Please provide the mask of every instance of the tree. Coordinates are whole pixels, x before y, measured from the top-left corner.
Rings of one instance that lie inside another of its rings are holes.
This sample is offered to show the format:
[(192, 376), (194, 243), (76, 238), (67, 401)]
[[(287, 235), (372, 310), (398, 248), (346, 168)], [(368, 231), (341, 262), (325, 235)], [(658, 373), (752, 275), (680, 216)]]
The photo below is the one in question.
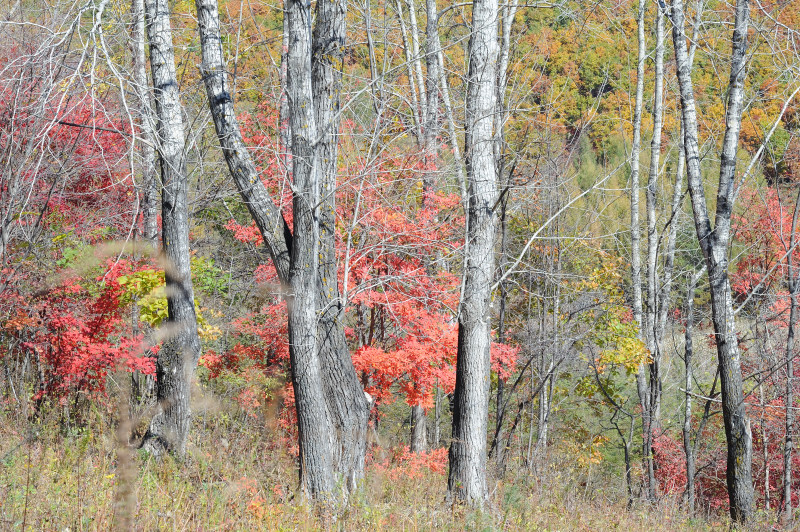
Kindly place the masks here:
[[(287, 25), (291, 33), (288, 61), (289, 98), (295, 190), (298, 195), (298, 171), (307, 188), (305, 193), (317, 197), (317, 201), (296, 197), (293, 208), (294, 232), (290, 230), (261, 180), (244, 143), (234, 111), (233, 96), (229, 91), (222, 52), (218, 7), (215, 0), (197, 0), (198, 24), (201, 35), (204, 82), (217, 133), (228, 167), (240, 193), (262, 236), (280, 280), (288, 291), (301, 295), (300, 304), (314, 309), (313, 324), (316, 331), (306, 330), (305, 348), (301, 354), (293, 352), (303, 345), (290, 341), (293, 374), (304, 372), (305, 363), (320, 374), (309, 382), (295, 381), (295, 396), (301, 421), (300, 438), (308, 438), (302, 451), (315, 453), (314, 461), (306, 461), (301, 454), (301, 480), (312, 497), (323, 496), (334, 489), (334, 471), (351, 491), (363, 476), (369, 406), (355, 372), (341, 323), (342, 311), (338, 295), (338, 272), (333, 242), (334, 236), (338, 117), (340, 73), (333, 59), (341, 56), (344, 37), (344, 4), (332, 2), (318, 2), (314, 36), (305, 32), (301, 17), (310, 15), (299, 2), (288, 5)], [(314, 253), (303, 262), (313, 269), (314, 283), (301, 288), (293, 283), (312, 283), (299, 272), (294, 253), (297, 237)], [(294, 48), (308, 39), (308, 63)], [(296, 128), (295, 120), (303, 109), (310, 112)], [(300, 234), (297, 225), (303, 219), (302, 208), (309, 209)], [(301, 320), (297, 327), (311, 327), (311, 320), (304, 324)], [(314, 300), (303, 300), (313, 294)], [(327, 426), (329, 430), (316, 431)]]
[(652, 446), (653, 434), (659, 422), (661, 395), (660, 347), (661, 343), (660, 330), (657, 323), (657, 291), (658, 237), (656, 225), (657, 181), (658, 180), (663, 120), (664, 44), (664, 19), (660, 7), (655, 12), (656, 19), (655, 28), (656, 35), (654, 99), (653, 104), (653, 130), (649, 172), (646, 193), (647, 245), (647, 262), (646, 266), (647, 294), (645, 318), (646, 340), (647, 347), (651, 354), (651, 361), (649, 365), (649, 392), (646, 403), (642, 406), (648, 410), (647, 419), (648, 424), (644, 429), (644, 450), (647, 477), (646, 484), (648, 500), (656, 500), (655, 479), (652, 460)]
[(689, 192), (693, 210), (696, 234), (705, 259), (709, 277), (712, 306), (712, 317), (720, 371), (723, 412), (727, 445), (727, 484), (732, 520), (745, 523), (753, 514), (753, 488), (751, 468), (752, 454), (752, 437), (744, 402), (741, 365), (728, 272), (728, 256), (731, 234), (731, 218), (736, 188), (735, 184), (736, 156), (741, 125), (749, 11), (748, 0), (737, 0), (732, 45), (731, 70), (727, 100), (726, 124), (720, 163), (715, 222), (713, 226), (709, 217), (700, 165), (697, 116), (684, 28), (684, 13), (682, 0), (675, 0), (672, 6), (673, 36), (683, 122)]
[(496, 23), (498, 12), (498, 0), (478, 0), (473, 4), (471, 33), (468, 48), (469, 63), (466, 107), (465, 144), (468, 190), (468, 227), (466, 238), (469, 246), (465, 256), (463, 289), (458, 318), (459, 322), (456, 379), (454, 401), (452, 441), (449, 453), (450, 466), (448, 484), (450, 497), (481, 507), (488, 498), (486, 479), (486, 448), (490, 375), (490, 354), (491, 296), (495, 265), (494, 254), (497, 192), (493, 129), (497, 95), (497, 64), (498, 52)]
[[(637, 77), (633, 123), (633, 140), (631, 148), (630, 206), (631, 220), (630, 228), (631, 234), (631, 271), (633, 298), (633, 319), (639, 324), (640, 338), (644, 340), (651, 337), (644, 319), (643, 309), (641, 263), (640, 185), (640, 162), (645, 64), (646, 60), (645, 19), (646, 4), (644, 0), (639, 0), (637, 27), (638, 57), (637, 64)], [(637, 386), (641, 407), (643, 432), (642, 455), (646, 498), (653, 501), (655, 497), (652, 457), (652, 452), (649, 447), (649, 435), (652, 430), (651, 424), (650, 393), (647, 381), (646, 364), (642, 364), (637, 375)]]
[(155, 101), (157, 148), (159, 154), (162, 186), (162, 237), (165, 267), (169, 336), (159, 351), (156, 363), (156, 394), (159, 410), (152, 420), (143, 442), (143, 447), (157, 456), (169, 451), (179, 457), (184, 454), (191, 422), (190, 398), (192, 377), (200, 355), (201, 348), (197, 328), (190, 262), (189, 225), (186, 191), (187, 183), (183, 120), (173, 50), (169, 8), (166, 0), (146, 0), (145, 9)]
[(133, 0), (131, 11), (133, 20), (130, 45), (133, 57), (133, 80), (138, 106), (138, 124), (141, 131), (140, 154), (143, 192), (141, 209), (143, 230), (142, 235), (145, 240), (157, 246), (157, 206), (158, 184), (156, 174), (155, 140), (152, 129), (152, 112), (150, 86), (147, 77), (147, 64), (146, 53), (144, 0)]

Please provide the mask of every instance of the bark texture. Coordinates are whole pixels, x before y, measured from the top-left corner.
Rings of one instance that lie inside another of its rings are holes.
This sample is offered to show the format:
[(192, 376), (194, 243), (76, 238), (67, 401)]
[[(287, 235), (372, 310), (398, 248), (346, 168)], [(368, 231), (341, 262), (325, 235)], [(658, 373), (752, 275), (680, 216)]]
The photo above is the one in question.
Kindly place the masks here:
[[(644, 22), (646, 4), (644, 0), (640, 0), (637, 21), (638, 50), (637, 75), (631, 156), (630, 198), (631, 212), (631, 272), (633, 303), (633, 317), (638, 325), (640, 339), (646, 341), (649, 337), (644, 319), (643, 308), (643, 298), (641, 266), (640, 180), (640, 167), (641, 135), (646, 49)], [(637, 374), (637, 387), (642, 413), (642, 459), (645, 496), (649, 500), (654, 500), (654, 473), (650, 443), (651, 424), (649, 407), (650, 395), (647, 379), (647, 364), (641, 364)]]
[(217, 0), (198, 0), (196, 4), (202, 53), (201, 72), (217, 134), (229, 171), (248, 210), (258, 227), (281, 282), (285, 284), (289, 282), (290, 251), (292, 244), (292, 234), (281, 213), (260, 178), (244, 143), (236, 117), (223, 57)]
[(498, 13), (498, 0), (477, 0), (473, 5), (471, 35), (468, 48), (469, 62), (466, 110), (465, 145), (468, 188), (468, 253), (465, 259), (465, 277), (459, 319), (458, 345), (453, 420), (453, 438), (449, 453), (450, 468), (448, 482), (449, 493), (452, 498), (475, 505), (483, 505), (488, 497), (486, 481), (486, 447), (490, 377), (491, 288), (495, 269), (494, 250), (496, 226), (496, 216), (493, 210), (497, 198), (496, 167), (493, 145), (493, 131), (496, 95), (498, 47), (496, 22)]
[(731, 218), (735, 188), (734, 177), (743, 103), (744, 68), (749, 14), (748, 0), (737, 0), (732, 46), (731, 71), (727, 101), (726, 125), (721, 156), (715, 222), (712, 228), (701, 175), (697, 119), (684, 27), (683, 0), (675, 0), (672, 7), (673, 35), (682, 110), (689, 191), (692, 204), (696, 232), (708, 269), (712, 307), (712, 315), (720, 372), (723, 414), (727, 444), (727, 485), (732, 519), (737, 522), (745, 522), (752, 516), (754, 495), (751, 468), (752, 456), (752, 437), (744, 403), (741, 366), (728, 272), (728, 255), (731, 232)]
[(168, 312), (167, 326), (170, 334), (158, 353), (156, 371), (158, 411), (152, 420), (142, 446), (157, 456), (169, 451), (179, 457), (184, 455), (191, 421), (190, 398), (191, 381), (201, 349), (194, 306), (193, 288), (191, 278), (188, 215), (186, 192), (187, 184), (184, 131), (175, 66), (168, 4), (167, 0), (146, 0), (145, 7), (155, 101), (157, 140), (162, 182), (162, 232)]
[[(319, 188), (315, 212), (317, 237), (315, 258), (318, 262), (315, 287), (306, 291), (315, 293), (316, 351), (324, 399), (323, 403), (331, 440), (329, 461), (334, 472), (333, 483), (340, 481), (352, 490), (363, 475), (369, 407), (353, 366), (341, 323), (342, 303), (338, 290), (334, 243), (336, 160), (340, 82), (341, 47), (344, 40), (344, 5), (336, 2), (319, 2), (317, 6), (317, 26), (307, 45), (309, 70), (306, 82), (314, 96), (314, 105), (302, 100), (312, 112), (304, 116), (303, 129), (314, 132), (311, 141), (307, 135), (293, 148), (306, 150), (305, 160), (311, 167), (301, 166), (303, 172), (313, 171)], [(232, 96), (229, 91), (220, 37), (217, 0), (196, 0), (203, 55), (203, 76), (217, 132), (227, 163), (241, 195), (260, 230), (280, 278), (290, 291), (294, 290), (290, 269), (294, 240), (282, 216), (260, 179), (243, 142), (235, 115)], [(293, 117), (299, 101), (291, 91), (287, 100), (288, 115)], [(293, 119), (287, 130), (296, 131)], [(287, 63), (290, 52), (293, 44), (287, 48)]]
[(322, 366), (324, 391), (335, 434), (333, 453), (334, 468), (349, 490), (355, 489), (357, 482), (363, 478), (369, 413), (370, 407), (357, 376), (347, 344), (341, 319), (344, 312), (344, 304), (339, 292), (335, 244), (335, 200), (338, 154), (338, 143), (342, 65), (344, 60), (346, 0), (324, 0), (316, 3), (316, 20), (312, 40), (312, 83), (315, 117), (317, 128), (316, 147), (320, 174), (319, 233), (318, 318), (318, 348)]
[(800, 220), (800, 191), (798, 191), (795, 202), (789, 247), (787, 279), (790, 297), (790, 310), (785, 357), (786, 365), (786, 381), (785, 396), (786, 414), (785, 418), (783, 492), (783, 517), (785, 524), (791, 523), (793, 517), (792, 504), (792, 464), (794, 429), (794, 388), (793, 388), (796, 324), (798, 317), (798, 293), (800, 286), (793, 252), (797, 242), (797, 231)]
[(646, 193), (647, 247), (646, 277), (647, 281), (647, 300), (645, 318), (646, 344), (652, 358), (648, 368), (649, 380), (648, 414), (649, 426), (644, 435), (644, 451), (647, 458), (647, 496), (649, 500), (656, 500), (656, 483), (652, 449), (654, 432), (658, 429), (660, 413), (661, 392), (660, 349), (660, 339), (656, 326), (658, 281), (657, 275), (658, 255), (658, 235), (656, 225), (657, 182), (659, 171), (663, 118), (664, 44), (664, 21), (660, 9), (656, 9), (656, 23), (655, 76), (653, 106), (653, 135), (651, 143), (651, 154)]
[[(438, 55), (440, 47), (438, 29), (438, 14), (436, 0), (426, 0), (427, 21), (426, 26), (426, 42), (427, 46), (426, 61), (427, 75), (426, 79), (427, 105), (425, 112), (425, 118), (423, 134), (424, 136), (423, 147), (428, 165), (428, 171), (424, 174), (423, 189), (423, 195), (431, 194), (435, 191), (434, 173), (430, 171), (436, 163), (438, 158), (438, 145), (437, 140), (439, 132), (439, 83), (440, 77)], [(428, 201), (424, 197), (422, 201)]]
[(418, 404), (411, 407), (411, 443), (410, 448), (411, 452), (419, 453), (427, 449), (427, 434), (425, 410), (421, 405)]
[(694, 445), (692, 441), (692, 390), (693, 374), (692, 363), (693, 355), (694, 311), (694, 301), (696, 286), (703, 272), (702, 270), (693, 276), (687, 288), (685, 311), (686, 317), (684, 355), (685, 376), (684, 387), (685, 398), (684, 413), (683, 438), (686, 466), (687, 483), (685, 492), (689, 514), (693, 516), (695, 509), (695, 460)]
[(317, 354), (317, 282), (319, 263), (319, 240), (320, 162), (316, 147), (317, 131), (312, 84), (312, 42), (310, 5), (304, 1), (290, 0), (287, 7), (289, 38), (287, 73), (287, 87), (292, 135), (293, 199), (293, 214), (294, 222), (289, 277), (290, 293), (287, 298), (292, 379), (295, 391), (300, 443), (300, 477), (303, 488), (311, 498), (323, 498), (332, 492), (334, 487), (333, 464), (333, 432), (324, 396), (321, 362)]

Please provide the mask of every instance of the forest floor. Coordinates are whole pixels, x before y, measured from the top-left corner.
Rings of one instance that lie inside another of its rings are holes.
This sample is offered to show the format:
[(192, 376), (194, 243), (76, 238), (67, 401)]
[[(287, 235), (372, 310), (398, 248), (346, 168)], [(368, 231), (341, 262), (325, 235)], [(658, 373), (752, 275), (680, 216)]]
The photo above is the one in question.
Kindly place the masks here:
[[(553, 450), (547, 464), (532, 472), (511, 459), (504, 481), (490, 480), (491, 505), (482, 512), (449, 505), (445, 502), (446, 480), (444, 468), (398, 467), (386, 455), (371, 458), (364, 484), (344, 509), (319, 514), (302, 502), (296, 492), (296, 468), (284, 442), (274, 438), (275, 431), (245, 415), (219, 408), (198, 412), (185, 461), (168, 459), (158, 462), (136, 451), (120, 453), (110, 413), (92, 408), (80, 429), (67, 427), (52, 417), (33, 424), (5, 414), (0, 421), (0, 530), (32, 530), (63, 531), (120, 529), (125, 530), (508, 530), (624, 530), (628, 531), (727, 530), (730, 522), (723, 516), (707, 515), (690, 519), (675, 501), (665, 500), (655, 506), (636, 504), (629, 510), (620, 480), (598, 466), (594, 469), (577, 466), (574, 456)], [(771, 529), (767, 520), (754, 524), (754, 529)], [(444, 465), (445, 452), (439, 452), (439, 464)]]

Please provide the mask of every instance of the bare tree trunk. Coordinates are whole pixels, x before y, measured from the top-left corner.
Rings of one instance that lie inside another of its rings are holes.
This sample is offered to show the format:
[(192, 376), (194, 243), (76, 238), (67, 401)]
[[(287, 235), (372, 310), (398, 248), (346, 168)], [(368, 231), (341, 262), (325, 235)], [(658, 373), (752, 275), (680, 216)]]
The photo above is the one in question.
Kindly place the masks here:
[[(396, 0), (396, 8), (400, 23), (403, 46), (406, 61), (407, 73), (412, 99), (412, 117), (415, 127), (414, 131), (418, 143), (421, 143), (423, 138), (423, 121), (419, 113), (420, 107), (417, 91), (417, 84), (414, 70), (415, 62), (409, 41), (408, 33), (402, 7), (402, 0)], [(423, 89), (421, 84), (419, 88), (421, 94)]]
[[(424, 129), (427, 119), (426, 114), (428, 106), (425, 90), (425, 81), (422, 68), (422, 60), (420, 50), (420, 35), (416, 15), (416, 6), (414, 0), (404, 0), (409, 11), (410, 33), (412, 49), (411, 51), (414, 70), (416, 77), (416, 82), (419, 89), (419, 117), (420, 123)], [(424, 139), (424, 130), (423, 136), (420, 140)]]
[[(495, 124), (494, 129), (495, 141), (493, 145), (498, 177), (502, 179), (505, 165), (504, 157), (505, 125), (507, 118), (506, 93), (511, 45), (511, 31), (519, 2), (514, 1), (500, 8), (501, 15), (501, 39), (499, 53), (497, 76), (497, 88)], [(496, 462), (499, 476), (504, 474), (506, 462), (506, 449), (503, 443), (504, 439), (505, 407), (506, 403), (504, 396), (504, 382), (498, 378), (498, 384), (496, 402), (496, 424), (494, 441), (496, 442)], [(504, 276), (507, 253), (507, 212), (512, 176), (510, 171), (506, 172), (507, 176), (500, 205), (501, 211), (501, 229), (500, 272), (501, 280)], [(505, 343), (505, 321), (507, 293), (507, 287), (505, 281), (500, 281), (500, 301), (498, 329), (498, 339), (500, 343)]]
[(769, 452), (766, 427), (763, 416), (765, 407), (765, 397), (762, 383), (760, 383), (758, 388), (761, 401), (761, 415), (760, 424), (762, 440), (763, 444), (762, 447), (764, 463), (764, 501), (765, 509), (769, 511), (771, 502), (770, 497), (770, 479), (769, 456)]
[[(664, 283), (659, 304), (659, 317), (657, 333), (658, 342), (662, 342), (666, 332), (667, 315), (669, 310), (672, 284), (674, 271), (674, 263), (678, 225), (678, 217), (682, 210), (685, 166), (684, 125), (681, 116), (678, 155), (678, 160), (670, 212), (669, 227), (663, 273)], [(698, 0), (693, 25), (693, 33), (688, 53), (689, 67), (691, 69), (698, 39), (702, 12), (704, 8), (704, 0)]]
[(315, 112), (312, 73), (312, 42), (310, 5), (301, 0), (289, 0), (288, 7), (289, 48), (287, 70), (287, 87), (292, 135), (293, 191), (293, 215), (294, 221), (289, 278), (291, 292), (288, 296), (290, 352), (300, 439), (300, 476), (303, 487), (312, 498), (323, 498), (332, 492), (335, 484), (333, 474), (333, 433), (323, 391), (322, 364), (317, 352), (317, 288), (321, 253), (319, 240), (321, 184), (321, 160), (316, 144), (319, 130)]
[(440, 447), (441, 437), (440, 429), (441, 415), (441, 406), (440, 408), (441, 392), (437, 379), (434, 391), (435, 395), (434, 400), (434, 423), (433, 444), (433, 448), (437, 449)]
[(656, 226), (657, 183), (659, 171), (663, 117), (664, 43), (664, 20), (660, 9), (656, 9), (656, 20), (655, 78), (653, 112), (653, 135), (651, 143), (651, 156), (646, 193), (647, 245), (648, 250), (646, 267), (647, 287), (647, 303), (645, 316), (646, 344), (652, 358), (649, 368), (649, 395), (647, 407), (649, 411), (647, 417), (650, 423), (644, 434), (644, 449), (647, 467), (647, 478), (646, 483), (648, 500), (656, 500), (656, 484), (652, 451), (653, 435), (659, 424), (661, 395), (660, 354), (660, 340), (656, 329), (658, 280), (657, 279), (657, 266), (658, 236)]
[(667, 232), (667, 238), (663, 271), (664, 283), (661, 288), (661, 292), (658, 304), (658, 320), (656, 334), (659, 344), (663, 343), (666, 332), (667, 315), (669, 310), (674, 271), (674, 264), (679, 216), (682, 211), (683, 197), (684, 199), (683, 189), (685, 166), (685, 156), (683, 138), (683, 125), (681, 125), (678, 153), (678, 161), (671, 203), (669, 225)]
[(794, 349), (794, 325), (797, 318), (798, 308), (797, 297), (797, 281), (795, 277), (791, 291), (791, 296), (789, 326), (789, 335), (787, 342), (786, 368), (787, 376), (785, 397), (786, 410), (784, 454), (783, 497), (783, 519), (786, 524), (791, 523), (793, 515), (792, 510), (792, 464), (794, 421), (793, 367)]
[(539, 397), (539, 403), (537, 429), (537, 440), (534, 454), (541, 456), (546, 450), (549, 432), (549, 419), (551, 408), (550, 402), (552, 387), (549, 371), (545, 377), (545, 382)]
[(518, 6), (518, 1), (512, 0), (500, 8), (501, 20), (500, 34), (501, 40), (498, 63), (497, 102), (497, 110), (495, 131), (496, 141), (494, 146), (495, 150), (495, 156), (499, 164), (503, 164), (502, 157), (505, 150), (504, 141), (505, 124), (508, 118), (508, 107), (506, 103), (506, 94), (508, 82), (508, 70), (511, 52), (511, 33)]
[[(370, 76), (370, 90), (372, 95), (373, 107), (377, 120), (380, 120), (383, 115), (383, 110), (386, 104), (386, 99), (384, 91), (384, 85), (383, 76), (378, 74), (377, 63), (372, 25), (372, 21), (371, 0), (365, 0), (363, 8), (364, 12), (365, 31), (367, 40), (369, 58)], [(375, 128), (380, 130), (380, 127)]]
[(634, 436), (635, 418), (632, 414), (629, 418), (629, 425), (628, 438), (625, 434), (616, 419), (621, 410), (617, 410), (612, 417), (611, 421), (621, 440), (623, 452), (625, 469), (626, 490), (628, 498), (627, 507), (629, 509), (633, 506), (634, 498), (632, 475), (631, 443)]
[[(217, 0), (197, 0), (196, 4), (202, 52), (201, 72), (218, 138), (230, 172), (244, 203), (259, 229), (279, 278), (284, 285), (289, 284), (290, 252), (292, 245), (292, 234), (281, 213), (261, 180), (244, 143), (236, 117), (231, 91), (228, 82), (222, 48)], [(290, 143), (288, 136), (292, 131), (289, 122), (287, 98), (287, 109), (281, 112), (281, 137), (287, 136), (285, 142)]]
[[(147, 62), (145, 40), (145, 23), (144, 0), (133, 0), (131, 10), (133, 19), (130, 44), (133, 60), (134, 89), (137, 97), (138, 114), (137, 119), (141, 135), (139, 152), (141, 169), (141, 180), (143, 192), (140, 210), (142, 217), (142, 238), (156, 250), (158, 243), (157, 217), (158, 213), (158, 178), (156, 174), (156, 166), (155, 137), (153, 133), (153, 116), (150, 85), (147, 73)], [(155, 397), (155, 377), (136, 371), (131, 376), (131, 400), (134, 407), (150, 404)], [(138, 324), (138, 305), (134, 310), (134, 324)]]
[(496, 109), (496, 72), (498, 51), (496, 29), (498, 6), (497, 0), (475, 0), (472, 12), (472, 31), (469, 43), (469, 60), (466, 118), (467, 177), (469, 185), (468, 233), (469, 251), (465, 259), (464, 291), (460, 308), (453, 429), (453, 438), (449, 453), (450, 466), (448, 488), (450, 498), (481, 506), (488, 500), (486, 480), (486, 450), (490, 372), (491, 291), (495, 267), (494, 252), (496, 217), (493, 211), (497, 196), (496, 167), (493, 146), (494, 113)]
[(790, 311), (787, 335), (786, 354), (786, 377), (785, 400), (786, 411), (785, 422), (783, 492), (783, 516), (784, 524), (790, 524), (793, 516), (792, 509), (792, 460), (793, 448), (794, 414), (793, 363), (795, 347), (795, 325), (798, 318), (798, 291), (800, 291), (800, 281), (794, 261), (794, 249), (797, 244), (797, 231), (800, 220), (800, 191), (798, 191), (795, 202), (789, 247), (787, 278), (790, 295)]
[(438, 14), (436, 0), (426, 0), (427, 21), (426, 26), (426, 65), (427, 69), (426, 88), (427, 95), (426, 99), (427, 105), (425, 113), (424, 130), (423, 129), (424, 140), (423, 144), (427, 161), (427, 166), (423, 184), (423, 196), (431, 193), (436, 189), (432, 178), (435, 174), (431, 171), (438, 159), (438, 146), (437, 139), (439, 131), (439, 83), (440, 77), (438, 59), (439, 46), (438, 21)]
[[(465, 182), (465, 179), (458, 139), (456, 131), (454, 114), (450, 98), (443, 53), (440, 40), (437, 46), (438, 69), (440, 76), (440, 86), (450, 140), (451, 148), (453, 152), (455, 169), (458, 182), (462, 187)], [(436, 38), (440, 39), (437, 27), (437, 34)]]
[[(506, 447), (504, 443), (505, 412), (507, 401), (504, 395), (504, 381), (498, 377), (497, 384), (496, 407), (496, 423), (494, 441), (496, 452), (496, 463), (499, 477), (504, 474), (506, 465)], [(508, 232), (507, 209), (510, 192), (506, 192), (501, 200), (500, 209), (501, 234), (500, 257), (500, 275), (502, 280), (505, 269), (505, 264), (507, 260), (507, 246)], [(498, 326), (498, 341), (503, 344), (506, 340), (506, 309), (508, 292), (506, 282), (501, 280), (499, 288), (500, 292)]]
[(686, 496), (689, 515), (693, 515), (695, 510), (695, 463), (694, 446), (692, 440), (692, 383), (693, 377), (692, 373), (694, 318), (694, 298), (696, 286), (704, 270), (702, 270), (692, 277), (687, 288), (686, 305), (686, 316), (684, 357), (685, 373), (684, 389), (685, 397), (683, 436), (687, 475)]
[[(317, 27), (313, 36), (314, 48), (311, 82), (316, 99), (313, 118), (318, 129), (314, 150), (315, 172), (319, 173), (321, 195), (318, 205), (318, 272), (316, 284), (317, 328), (316, 344), (327, 411), (334, 429), (328, 434), (333, 440), (330, 460), (334, 471), (350, 491), (363, 476), (369, 407), (352, 363), (341, 322), (342, 304), (338, 290), (334, 244), (335, 196), (340, 78), (335, 61), (341, 62), (341, 45), (344, 41), (344, 12), (342, 4), (321, 1), (317, 6)], [(233, 177), (247, 206), (260, 229), (282, 282), (290, 283), (289, 249), (293, 244), (293, 237), (261, 181), (242, 141), (224, 71), (216, 0), (197, 0), (203, 55), (203, 70), (208, 96), (221, 145)]]
[(364, 463), (370, 406), (359, 381), (346, 341), (343, 325), (344, 304), (339, 292), (335, 244), (336, 198), (341, 81), (346, 35), (346, 0), (323, 0), (316, 3), (316, 19), (313, 36), (312, 82), (317, 129), (317, 146), (321, 177), (321, 193), (319, 212), (319, 233), (318, 320), (319, 350), (322, 366), (325, 395), (335, 431), (333, 462), (335, 470), (351, 492), (364, 475)]
[(720, 370), (723, 413), (727, 444), (727, 483), (732, 520), (745, 523), (752, 516), (754, 495), (751, 470), (752, 452), (752, 438), (744, 402), (741, 366), (728, 271), (728, 256), (735, 184), (734, 176), (743, 102), (744, 69), (749, 11), (748, 0), (737, 0), (730, 79), (727, 104), (725, 136), (722, 149), (715, 224), (713, 228), (709, 217), (701, 171), (694, 97), (684, 30), (684, 16), (682, 0), (675, 0), (672, 7), (673, 35), (685, 132), (685, 145), (689, 188), (698, 239), (708, 267), (712, 305), (712, 316)]
[(145, 43), (145, 23), (144, 0), (133, 0), (132, 7), (133, 22), (132, 26), (131, 45), (133, 54), (134, 78), (135, 89), (138, 101), (139, 114), (138, 119), (142, 141), (140, 147), (142, 182), (144, 192), (141, 209), (143, 221), (143, 238), (156, 247), (158, 238), (157, 227), (157, 203), (158, 185), (156, 171), (155, 139), (152, 131), (153, 118), (150, 89), (147, 73), (147, 65)]
[[(289, 38), (287, 8), (287, 1), (283, 0), (282, 5), (283, 12), (282, 19), (283, 32), (282, 33), (281, 52), (280, 75), (280, 91), (278, 114), (278, 124), (280, 159), (282, 163), (284, 171), (288, 172), (290, 163), (291, 145), (291, 130), (289, 122), (289, 104), (287, 94), (287, 72), (288, 58)], [(220, 51), (220, 59), (222, 62), (221, 51)]]
[(191, 422), (190, 398), (192, 378), (201, 350), (197, 329), (190, 264), (189, 225), (186, 193), (187, 187), (184, 129), (176, 75), (168, 4), (166, 0), (146, 0), (145, 9), (155, 101), (156, 119), (162, 183), (162, 226), (168, 317), (165, 327), (169, 327), (170, 337), (164, 342), (157, 356), (156, 371), (158, 411), (152, 420), (143, 442), (143, 447), (157, 456), (169, 451), (179, 457), (184, 456)]
[(411, 406), (411, 444), (410, 448), (412, 452), (418, 453), (427, 450), (427, 437), (426, 418), (424, 408), (419, 404)]
[[(640, 168), (641, 132), (646, 51), (644, 20), (646, 5), (645, 0), (639, 0), (639, 8), (637, 21), (638, 33), (638, 49), (637, 80), (631, 153), (631, 175), (630, 180), (631, 202), (631, 273), (633, 297), (633, 317), (639, 328), (639, 336), (644, 342), (649, 338), (643, 318), (641, 263), (641, 232), (639, 199), (640, 195)], [(654, 487), (651, 481), (653, 474), (652, 454), (649, 443), (651, 441), (650, 396), (647, 380), (647, 364), (642, 364), (637, 371), (637, 389), (642, 410), (642, 447), (643, 475), (645, 495), (648, 500), (654, 500)]]

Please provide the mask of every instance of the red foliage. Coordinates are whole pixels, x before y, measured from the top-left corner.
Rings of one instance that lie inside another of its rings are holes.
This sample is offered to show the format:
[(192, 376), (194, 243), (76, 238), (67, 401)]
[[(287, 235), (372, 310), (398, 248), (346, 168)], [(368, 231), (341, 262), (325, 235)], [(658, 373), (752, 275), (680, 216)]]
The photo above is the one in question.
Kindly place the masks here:
[[(793, 205), (789, 205), (776, 189), (767, 188), (757, 192), (751, 189), (744, 189), (741, 195), (742, 212), (747, 214), (736, 217), (737, 240), (746, 246), (746, 252), (739, 257), (735, 270), (731, 275), (731, 285), (735, 293), (742, 297), (749, 295), (757, 286), (762, 294), (768, 292), (778, 280), (785, 278), (790, 252), (790, 241), (793, 213)], [(791, 250), (796, 265), (800, 260), (800, 249)]]
[(154, 372), (153, 358), (143, 356), (142, 336), (134, 334), (124, 313), (126, 306), (121, 303), (122, 289), (116, 279), (132, 267), (123, 261), (115, 264), (109, 261), (101, 275), (87, 280), (65, 271), (56, 285), (46, 287), (34, 294), (27, 303), (20, 292), (9, 289), (0, 298), (0, 316), (7, 318), (0, 322), (7, 339), (0, 352), (0, 356), (11, 356), (14, 348), (29, 353), (40, 366), (40, 380), (33, 399), (64, 398), (71, 392), (81, 392), (96, 395), (105, 393), (105, 378), (108, 373), (118, 370), (139, 371), (150, 374)]
[[(438, 257), (450, 257), (459, 250), (461, 237), (453, 230), (461, 225), (460, 200), (456, 194), (432, 193), (422, 198), (421, 184), (424, 173), (436, 170), (419, 154), (396, 152), (367, 161), (357, 156), (347, 157), (341, 173), (360, 178), (343, 181), (336, 191), (337, 226), (336, 246), (341, 294), (347, 297), (346, 333), (353, 349), (353, 360), (366, 390), (379, 402), (392, 401), (398, 389), (409, 404), (432, 405), (433, 391), (436, 386), (448, 393), (454, 389), (457, 326), (452, 317), (458, 305), (459, 278), (438, 264)], [(286, 368), (288, 349), (285, 308), (282, 302), (277, 299), (234, 323), (239, 342), (212, 364), (231, 369), (242, 361), (254, 362), (264, 368)], [(254, 147), (253, 151), (264, 185), (282, 202), (279, 206), (291, 225), (291, 196), (273, 146), (275, 113), (263, 105), (256, 116), (243, 115), (241, 119), (248, 144)], [(502, 379), (507, 379), (516, 364), (517, 348), (494, 343), (492, 350), (493, 368)], [(254, 245), (262, 243), (255, 224), (244, 226), (232, 220), (226, 226), (238, 241)], [(256, 282), (263, 284), (276, 283), (275, 270), (265, 264), (255, 271)]]
[[(785, 422), (785, 411), (782, 399), (776, 399), (764, 405), (749, 402), (748, 407), (753, 436), (752, 469), (753, 479), (756, 490), (756, 505), (764, 509), (768, 495), (774, 508), (781, 497), (783, 473), (783, 449)], [(709, 421), (702, 435), (696, 458), (696, 500), (699, 507), (722, 513), (727, 512), (728, 498), (726, 483), (726, 451), (721, 423), (721, 416), (717, 415)], [(656, 476), (661, 493), (679, 495), (685, 493), (686, 481), (686, 467), (683, 443), (664, 432), (654, 439), (653, 446), (656, 468)], [(800, 503), (800, 479), (797, 474), (793, 474), (793, 505)], [(800, 456), (795, 452), (793, 456), (792, 467), (793, 472), (800, 470)]]
[(372, 466), (375, 471), (385, 476), (390, 480), (395, 480), (403, 477), (415, 479), (422, 479), (425, 475), (425, 470), (443, 476), (447, 469), (447, 448), (441, 448), (417, 453), (411, 452), (408, 446), (401, 446), (391, 450), (391, 454), (382, 460), (374, 462)]

